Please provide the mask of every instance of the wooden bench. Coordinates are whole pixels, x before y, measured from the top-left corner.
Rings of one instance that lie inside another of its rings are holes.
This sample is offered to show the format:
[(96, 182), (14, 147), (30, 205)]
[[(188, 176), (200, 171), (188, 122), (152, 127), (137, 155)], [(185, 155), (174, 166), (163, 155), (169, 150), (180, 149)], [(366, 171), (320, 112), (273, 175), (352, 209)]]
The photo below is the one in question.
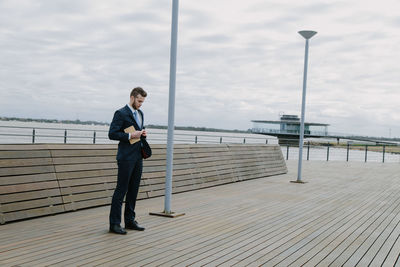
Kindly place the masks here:
[(0, 223), (33, 217), (63, 212), (64, 209), (59, 186), (50, 152), (46, 145), (0, 145)]
[[(5, 222), (98, 206), (109, 205), (116, 183), (117, 170), (116, 157), (116, 145), (53, 144), (39, 145), (0, 145), (0, 221), (3, 225)], [(173, 189), (173, 193), (184, 192), (229, 183), (287, 173), (287, 168), (280, 147), (276, 145), (233, 145), (229, 144), (211, 145), (179, 144), (174, 146)], [(166, 168), (166, 145), (157, 144), (152, 146), (154, 156), (144, 161), (144, 167), (138, 199), (142, 199), (164, 195)]]
[(52, 156), (55, 171), (64, 205), (65, 211), (77, 210), (79, 209), (104, 205), (110, 204), (113, 191), (116, 185), (117, 168), (116, 159), (116, 145), (65, 145), (61, 144), (59, 145), (53, 145), (49, 146), (50, 152)]

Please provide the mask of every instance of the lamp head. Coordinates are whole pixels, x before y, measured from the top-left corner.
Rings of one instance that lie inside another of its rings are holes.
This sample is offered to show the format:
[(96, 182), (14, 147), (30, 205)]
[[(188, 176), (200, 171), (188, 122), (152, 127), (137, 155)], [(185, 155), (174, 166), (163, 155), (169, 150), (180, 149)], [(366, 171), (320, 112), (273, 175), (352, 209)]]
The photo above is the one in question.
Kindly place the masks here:
[(316, 31), (312, 31), (305, 30), (297, 32), (301, 35), (306, 39), (310, 39), (312, 37), (316, 34), (318, 33)]

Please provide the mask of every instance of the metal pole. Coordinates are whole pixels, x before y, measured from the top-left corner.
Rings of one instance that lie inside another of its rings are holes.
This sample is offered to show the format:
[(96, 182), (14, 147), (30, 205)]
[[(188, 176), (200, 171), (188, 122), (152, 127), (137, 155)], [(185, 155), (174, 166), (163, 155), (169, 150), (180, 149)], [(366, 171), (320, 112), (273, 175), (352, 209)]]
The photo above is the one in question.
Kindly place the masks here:
[(96, 138), (96, 131), (94, 131), (93, 138), (93, 144), (95, 144)]
[(365, 148), (365, 162), (367, 162), (367, 155), (368, 149), (368, 145), (366, 145)]
[(383, 145), (383, 164), (385, 161), (385, 145)]
[(310, 145), (310, 141), (308, 141), (307, 152), (307, 162), (309, 159), (309, 155)]
[(329, 161), (329, 154), (330, 144), (328, 141), (327, 152), (327, 161)]
[(171, 206), (172, 184), (173, 162), (173, 148), (174, 128), (175, 98), (176, 76), (177, 43), (178, 23), (178, 12), (179, 0), (173, 0), (172, 13), (171, 38), (170, 63), (170, 70), (169, 93), (169, 99), (168, 122), (167, 147), (166, 170), (165, 198), (164, 213), (171, 214)]
[(346, 160), (348, 163), (349, 159), (349, 148), (350, 144), (348, 142), (347, 144), (347, 156)]
[(32, 134), (32, 143), (35, 143), (35, 129), (33, 129)]
[(289, 157), (289, 144), (287, 144), (287, 156), (286, 158), (288, 161)]
[(301, 120), (300, 130), (299, 149), (298, 172), (297, 181), (297, 182), (301, 182), (302, 162), (304, 131), (304, 125), (305, 109), (306, 91), (307, 71), (308, 61), (308, 57), (309, 39), (306, 39), (305, 52), (304, 66), (303, 85), (302, 99)]
[(65, 128), (64, 137), (64, 144), (66, 144), (67, 140), (67, 131)]
[(305, 49), (304, 65), (303, 84), (302, 100), (301, 121), (300, 128), (299, 149), (298, 171), (297, 181), (293, 181), (291, 182), (303, 183), (301, 180), (302, 163), (304, 135), (304, 129), (305, 111), (306, 89), (307, 76), (308, 60), (309, 39), (314, 36), (317, 32), (313, 31), (299, 31), (298, 33), (303, 36), (306, 40)]

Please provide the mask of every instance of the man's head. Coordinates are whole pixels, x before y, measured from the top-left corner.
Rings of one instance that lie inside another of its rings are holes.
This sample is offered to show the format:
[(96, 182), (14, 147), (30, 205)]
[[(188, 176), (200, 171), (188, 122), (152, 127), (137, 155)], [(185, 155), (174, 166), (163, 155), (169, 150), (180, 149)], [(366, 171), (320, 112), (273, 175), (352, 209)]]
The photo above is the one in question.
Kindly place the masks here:
[(130, 105), (135, 109), (139, 109), (143, 103), (147, 94), (141, 87), (136, 87), (131, 91), (130, 98)]

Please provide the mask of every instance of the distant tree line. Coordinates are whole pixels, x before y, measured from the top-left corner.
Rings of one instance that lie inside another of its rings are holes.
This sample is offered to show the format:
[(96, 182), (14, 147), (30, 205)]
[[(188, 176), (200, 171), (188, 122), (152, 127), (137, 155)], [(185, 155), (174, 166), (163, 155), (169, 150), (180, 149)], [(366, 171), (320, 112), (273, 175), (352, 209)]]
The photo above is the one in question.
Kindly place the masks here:
[(27, 118), (7, 117), (0, 117), (0, 120), (5, 121), (12, 121), (31, 122), (35, 122), (50, 123), (54, 123), (73, 124), (92, 125), (109, 125), (108, 123), (93, 121), (82, 121), (78, 119), (76, 120), (67, 120), (47, 119), (39, 119)]
[(400, 138), (396, 137), (391, 138), (387, 137), (381, 137), (365, 136), (352, 136), (350, 137), (357, 138), (368, 138), (374, 141), (400, 141)]
[[(213, 128), (202, 127), (184, 126), (175, 126), (175, 129), (178, 130), (197, 131), (217, 132), (223, 132), (242, 133), (251, 133), (251, 129), (246, 130), (248, 131), (240, 130), (236, 130), (238, 129), (232, 130), (221, 129)], [(157, 129), (166, 129), (168, 128), (167, 126), (163, 126), (150, 124), (145, 127)]]

